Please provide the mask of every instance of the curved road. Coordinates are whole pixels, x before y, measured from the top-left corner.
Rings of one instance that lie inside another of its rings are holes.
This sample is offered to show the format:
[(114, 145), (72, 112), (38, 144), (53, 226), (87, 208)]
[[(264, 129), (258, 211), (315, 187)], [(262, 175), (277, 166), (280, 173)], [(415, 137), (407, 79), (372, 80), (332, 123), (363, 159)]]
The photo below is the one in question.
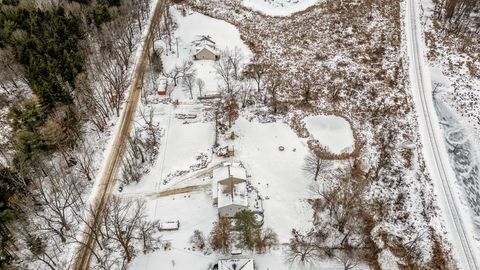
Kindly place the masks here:
[(141, 53), (135, 65), (131, 81), (129, 92), (130, 93), (124, 109), (121, 115), (118, 131), (115, 135), (113, 143), (97, 184), (98, 188), (90, 206), (91, 210), (87, 217), (87, 223), (83, 232), (83, 243), (79, 248), (72, 264), (72, 268), (76, 270), (86, 270), (90, 269), (90, 264), (96, 242), (96, 232), (102, 224), (102, 217), (105, 207), (111, 196), (113, 188), (115, 185), (119, 167), (122, 161), (126, 144), (132, 128), (138, 105), (143, 84), (143, 78), (148, 62), (149, 52), (154, 40), (156, 27), (159, 23), (165, 7), (165, 0), (158, 0), (154, 8), (154, 12), (151, 18), (150, 25), (147, 33), (143, 40), (141, 49)]
[(442, 209), (452, 243), (454, 255), (457, 259), (458, 266), (462, 269), (469, 269), (473, 270), (480, 269), (480, 266), (477, 261), (473, 247), (463, 220), (458, 203), (452, 190), (450, 177), (452, 177), (451, 168), (449, 162), (442, 153), (446, 149), (443, 144), (443, 137), (439, 136), (439, 129), (437, 117), (433, 105), (432, 91), (430, 78), (423, 58), (424, 56), (421, 43), (422, 41), (420, 32), (419, 19), (416, 10), (416, 0), (407, 0), (407, 8), (405, 16), (405, 22), (409, 60), (410, 60), (410, 78), (413, 94), (415, 100), (424, 151), (428, 169), (435, 182)]

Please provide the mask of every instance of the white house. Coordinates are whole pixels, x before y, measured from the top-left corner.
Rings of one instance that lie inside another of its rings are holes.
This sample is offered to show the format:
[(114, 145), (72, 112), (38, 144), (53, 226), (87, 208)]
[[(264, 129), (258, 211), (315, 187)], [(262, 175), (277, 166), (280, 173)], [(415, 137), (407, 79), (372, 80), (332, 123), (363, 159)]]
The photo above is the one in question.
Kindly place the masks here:
[(218, 270), (253, 270), (255, 269), (254, 264), (254, 260), (252, 259), (224, 259), (218, 261)]
[(213, 199), (217, 204), (219, 216), (224, 217), (234, 217), (236, 213), (248, 209), (248, 195), (246, 179), (246, 170), (239, 165), (241, 164), (229, 163), (225, 163), (222, 167), (218, 168), (213, 171), (212, 191)]
[(196, 40), (192, 42), (194, 44), (195, 48), (194, 54), (193, 56), (194, 60), (218, 60), (220, 56), (219, 52), (216, 48), (215, 43), (211, 38), (210, 36), (198, 36), (200, 37)]

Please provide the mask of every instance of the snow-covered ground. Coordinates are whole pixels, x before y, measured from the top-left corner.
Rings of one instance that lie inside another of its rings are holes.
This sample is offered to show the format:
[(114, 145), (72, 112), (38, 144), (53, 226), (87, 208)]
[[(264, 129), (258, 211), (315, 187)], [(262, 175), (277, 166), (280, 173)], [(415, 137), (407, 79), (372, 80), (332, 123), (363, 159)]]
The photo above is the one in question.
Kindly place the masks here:
[[(214, 155), (208, 168), (195, 172), (173, 178), (165, 186), (162, 181), (166, 174), (176, 168), (182, 168), (196, 162), (192, 159), (199, 151), (198, 147), (207, 147), (213, 143), (211, 134), (201, 130), (209, 128), (213, 133), (213, 126), (203, 123), (196, 126), (185, 124), (184, 131), (190, 131), (188, 137), (197, 137), (193, 142), (183, 136), (176, 136), (170, 131), (180, 128), (179, 124), (171, 125), (164, 138), (164, 154), (160, 156), (149, 174), (137, 185), (135, 196), (141, 196), (138, 190), (143, 189), (148, 196), (147, 207), (150, 218), (165, 221), (180, 221), (180, 230), (171, 232), (163, 232), (162, 239), (170, 242), (171, 248), (167, 251), (162, 250), (143, 256), (139, 256), (132, 264), (130, 269), (191, 269), (192, 265), (196, 265), (196, 269), (206, 269), (218, 259), (227, 256), (213, 253), (206, 255), (199, 251), (193, 250), (189, 240), (196, 228), (208, 236), (213, 224), (217, 219), (217, 210), (213, 203), (209, 187), (211, 178), (201, 172), (206, 171), (225, 160)], [(241, 161), (247, 170), (247, 174), (251, 176), (249, 180), (263, 198), (264, 218), (264, 226), (272, 228), (278, 235), (280, 243), (288, 243), (292, 229), (306, 229), (311, 225), (312, 213), (311, 206), (305, 201), (310, 195), (308, 187), (312, 183), (302, 172), (303, 160), (307, 153), (306, 139), (300, 139), (291, 128), (283, 122), (261, 123), (256, 120), (249, 121), (241, 116), (232, 128), (237, 137), (233, 140), (225, 134), (220, 140), (220, 145), (233, 145), (235, 150), (234, 160)], [(253, 255), (259, 269), (290, 269), (285, 260), (285, 252), (280, 248), (264, 255)], [(149, 191), (152, 183), (156, 183), (157, 191), (187, 186), (204, 185), (208, 188), (193, 191), (193, 192), (160, 197)], [(126, 187), (123, 193), (128, 196), (131, 187)], [(333, 261), (324, 267), (319, 269), (331, 269)], [(279, 151), (279, 146), (285, 146), (285, 151)], [(173, 149), (178, 147), (181, 154)]]
[(419, 116), (420, 132), (424, 146), (423, 150), (427, 167), (434, 181), (434, 185), (450, 240), (453, 247), (453, 255), (461, 269), (477, 269), (478, 247), (472, 236), (473, 230), (472, 218), (467, 214), (471, 212), (460, 202), (461, 195), (458, 191), (458, 186), (455, 180), (455, 174), (450, 164), (446, 146), (440, 130), (439, 119), (434, 108), (433, 89), (432, 85), (438, 75), (431, 75), (429, 66), (424, 59), (425, 50), (423, 43), (422, 26), (417, 14), (420, 9), (419, 1), (409, 0), (407, 4), (407, 10), (405, 20), (406, 34), (410, 59), (410, 75), (413, 95)]
[(344, 118), (336, 116), (328, 116), (321, 115), (317, 116), (310, 116), (305, 118), (304, 121), (308, 130), (313, 136), (316, 139), (324, 146), (328, 146), (328, 150), (335, 154), (339, 154), (344, 152), (348, 152), (353, 149), (354, 143), (354, 139), (352, 131), (349, 123)]
[[(310, 197), (309, 188), (311, 181), (303, 172), (304, 157), (308, 154), (307, 138), (299, 138), (289, 125), (279, 120), (269, 123), (261, 123), (254, 117), (241, 116), (227, 133), (219, 137), (220, 146), (232, 146), (235, 151), (235, 157), (227, 159), (211, 154), (214, 141), (214, 123), (211, 117), (211, 107), (192, 100), (179, 84), (172, 92), (172, 98), (179, 101), (178, 106), (165, 102), (151, 102), (144, 110), (154, 109), (154, 120), (163, 131), (160, 143), (160, 152), (152, 167), (139, 183), (125, 186), (120, 195), (130, 198), (146, 198), (148, 219), (163, 221), (180, 221), (179, 231), (162, 231), (162, 239), (170, 244), (169, 248), (144, 255), (139, 255), (128, 268), (133, 270), (142, 269), (206, 269), (220, 258), (229, 257), (212, 251), (207, 254), (194, 249), (189, 240), (195, 230), (200, 230), (205, 236), (209, 235), (213, 225), (218, 219), (217, 209), (213, 202), (210, 186), (212, 169), (228, 160), (240, 161), (247, 170), (248, 180), (263, 199), (264, 219), (264, 227), (268, 227), (278, 234), (280, 244), (288, 243), (292, 229), (307, 229), (311, 226), (312, 216), (312, 209), (306, 200)], [(179, 64), (185, 59), (191, 58), (193, 48), (191, 42), (199, 35), (209, 35), (220, 49), (238, 47), (247, 61), (252, 53), (241, 40), (238, 30), (228, 23), (195, 13), (183, 17), (177, 10), (171, 9), (178, 25), (174, 35), (178, 38), (179, 48), (178, 56), (174, 45), (169, 55), (163, 57), (164, 68), (168, 70)], [(312, 118), (314, 134), (327, 147), (336, 150), (354, 145), (349, 123), (340, 117), (321, 116)], [(245, 253), (241, 256), (253, 256), (259, 270), (275, 269), (282, 270), (292, 269), (285, 259), (284, 245), (280, 245), (269, 253), (260, 255)], [(215, 74), (214, 61), (203, 60), (193, 62), (197, 75), (205, 81), (208, 88), (217, 91), (218, 79)], [(322, 269), (331, 269), (337, 267), (338, 262), (326, 260)], [(178, 118), (178, 114), (194, 114), (197, 118), (188, 120)], [(180, 188), (192, 188), (191, 192), (176, 192)], [(346, 138), (342, 145), (332, 137)], [(197, 32), (198, 25), (204, 25), (202, 32)], [(284, 150), (280, 151), (278, 146), (283, 146)], [(166, 46), (160, 42), (157, 46)], [(165, 191), (174, 191), (167, 195)], [(232, 141), (231, 132), (235, 134)]]
[(273, 16), (288, 16), (296, 12), (302, 11), (315, 4), (320, 0), (242, 0), (241, 3), (245, 6), (250, 8), (253, 10), (258, 11), (266, 15)]
[[(155, 45), (164, 47), (167, 54), (163, 59), (165, 70), (169, 71), (175, 67), (175, 65), (179, 65), (185, 60), (193, 60), (193, 56), (195, 52), (195, 45), (192, 43), (197, 40), (202, 36), (208, 36), (213, 40), (218, 51), (233, 50), (237, 48), (242, 52), (243, 58), (242, 65), (252, 56), (252, 52), (243, 42), (240, 37), (240, 33), (236, 27), (224, 21), (215, 19), (195, 12), (188, 13), (184, 18), (179, 10), (172, 9), (173, 16), (178, 23), (178, 27), (174, 34), (175, 36), (172, 47), (172, 52), (167, 50), (168, 46), (164, 44)], [(215, 62), (210, 60), (198, 60), (194, 61), (193, 68), (196, 72), (197, 78), (202, 79), (205, 83), (205, 89), (201, 95), (206, 95), (218, 93), (218, 80), (215, 68)], [(181, 99), (187, 97), (186, 92), (176, 91), (172, 95), (172, 99)], [(196, 98), (199, 94), (196, 88), (193, 94)], [(178, 52), (175, 50), (178, 44)]]

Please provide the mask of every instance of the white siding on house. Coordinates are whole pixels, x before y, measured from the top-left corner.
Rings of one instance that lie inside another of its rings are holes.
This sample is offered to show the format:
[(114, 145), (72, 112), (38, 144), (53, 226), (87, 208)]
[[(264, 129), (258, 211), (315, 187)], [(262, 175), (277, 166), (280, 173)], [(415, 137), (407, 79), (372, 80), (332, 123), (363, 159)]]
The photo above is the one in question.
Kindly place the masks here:
[(228, 205), (221, 207), (218, 208), (218, 212), (219, 216), (224, 217), (231, 218), (235, 217), (236, 213), (237, 213), (243, 210), (247, 210), (248, 208), (247, 206), (230, 204), (232, 205)]

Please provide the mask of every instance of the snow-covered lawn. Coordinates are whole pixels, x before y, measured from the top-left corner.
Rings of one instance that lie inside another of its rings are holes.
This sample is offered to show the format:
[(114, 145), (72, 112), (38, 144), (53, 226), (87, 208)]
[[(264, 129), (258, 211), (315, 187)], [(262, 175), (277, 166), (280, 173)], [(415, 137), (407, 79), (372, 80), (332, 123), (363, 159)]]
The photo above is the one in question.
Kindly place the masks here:
[(241, 0), (242, 4), (245, 6), (270, 16), (288, 16), (296, 12), (302, 11), (313, 5), (319, 1), (317, 0)]
[[(260, 195), (264, 198), (263, 205), (265, 215), (264, 226), (272, 228), (278, 235), (280, 243), (288, 243), (292, 229), (307, 229), (311, 221), (312, 211), (306, 200), (310, 196), (308, 187), (312, 182), (302, 174), (303, 159), (308, 152), (305, 139), (300, 139), (288, 125), (282, 122), (268, 123), (264, 124), (255, 120), (249, 121), (241, 117), (236, 122), (232, 129), (236, 136), (235, 140), (230, 140), (229, 134), (220, 137), (221, 145), (233, 145), (235, 149), (235, 160), (241, 161), (246, 168), (252, 185), (258, 189)], [(194, 269), (207, 269), (208, 265), (227, 256), (215, 253), (205, 255), (198, 251), (193, 251), (189, 240), (194, 230), (198, 229), (208, 236), (212, 228), (213, 222), (217, 221), (217, 210), (213, 204), (209, 188), (188, 193), (156, 198), (151, 197), (147, 204), (149, 218), (164, 221), (180, 221), (180, 230), (171, 232), (162, 232), (162, 239), (170, 242), (172, 246), (168, 251), (158, 251), (148, 255), (141, 255), (131, 264), (130, 269)], [(164, 136), (168, 143), (165, 155), (161, 155), (149, 174), (145, 176), (140, 185), (149, 186), (153, 181), (160, 185), (160, 190), (164, 189), (160, 175), (176, 167), (185, 167), (196, 162), (192, 158), (198, 151), (194, 149), (201, 145), (205, 147), (212, 144), (212, 137), (199, 134), (198, 130), (207, 129), (207, 123), (201, 123), (196, 127), (188, 123), (182, 131), (193, 134), (177, 136), (173, 133)], [(281, 246), (265, 255), (253, 255), (259, 269), (289, 269), (289, 265), (285, 260), (285, 254)], [(210, 184), (211, 179), (207, 176), (198, 178), (181, 176), (172, 180), (167, 186), (172, 187), (179, 185), (186, 186), (190, 184)], [(214, 156), (208, 169), (226, 159)], [(176, 151), (171, 151), (170, 145), (175, 145), (182, 154)], [(175, 125), (167, 133), (175, 129), (180, 130), (180, 127)], [(192, 136), (199, 138), (189, 142)], [(279, 146), (283, 146), (286, 150), (280, 151)], [(166, 159), (162, 166), (161, 159)], [(185, 184), (184, 179), (191, 179)], [(210, 126), (212, 133), (214, 126)]]
[[(309, 197), (308, 188), (310, 182), (303, 174), (302, 169), (304, 158), (307, 154), (308, 148), (305, 141), (300, 140), (289, 126), (280, 122), (262, 124), (256, 121), (250, 122), (243, 118), (239, 118), (232, 129), (239, 138), (227, 142), (235, 146), (235, 158), (242, 161), (252, 177), (252, 185), (258, 188), (260, 195), (265, 199), (263, 203), (265, 216), (264, 223), (266, 227), (271, 227), (278, 234), (280, 243), (287, 242), (291, 235), (292, 228), (306, 228), (313, 214), (310, 207), (305, 200)], [(285, 150), (279, 152), (279, 146), (283, 146)]]
[(328, 150), (335, 154), (339, 154), (347, 151), (353, 149), (354, 143), (354, 139), (353, 135), (352, 130), (349, 123), (344, 118), (336, 116), (328, 116), (321, 115), (317, 116), (310, 116), (305, 118), (304, 121), (308, 130), (314, 138), (320, 142), (320, 144), (326, 146)]

